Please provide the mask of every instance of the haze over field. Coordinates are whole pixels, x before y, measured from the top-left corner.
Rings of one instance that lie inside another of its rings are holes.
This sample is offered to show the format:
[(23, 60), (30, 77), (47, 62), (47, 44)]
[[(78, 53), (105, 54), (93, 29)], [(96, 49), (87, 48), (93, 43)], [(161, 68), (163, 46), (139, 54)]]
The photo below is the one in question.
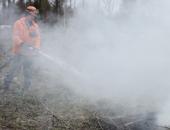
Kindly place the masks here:
[[(56, 27), (55, 31), (47, 32), (48, 35), (44, 34), (50, 46), (57, 46), (57, 52), (64, 56), (69, 62), (73, 66), (82, 72), (81, 74), (83, 78), (72, 80), (68, 79), (68, 84), (80, 94), (86, 96), (91, 100), (108, 99), (115, 103), (116, 102), (124, 105), (128, 107), (139, 108), (152, 111), (158, 111), (167, 106), (163, 106), (168, 102), (169, 89), (170, 59), (169, 60), (170, 50), (170, 41), (169, 34), (170, 25), (169, 8), (170, 2), (166, 0), (161, 1), (157, 0), (153, 1), (149, 0), (150, 1), (138, 1), (127, 6), (121, 5), (119, 11), (114, 15), (107, 15), (97, 8), (95, 1), (88, 3), (86, 0), (86, 5), (91, 5), (82, 9), (81, 7), (77, 9), (77, 13), (71, 21), (64, 32), (60, 28)], [(48, 41), (47, 39), (55, 39), (57, 33), (56, 42)], [(165, 115), (169, 115), (168, 110)]]
[[(72, 18), (64, 24), (65, 26), (58, 24), (52, 28), (41, 23), (42, 41), (42, 49), (54, 58), (59, 57), (67, 66), (67, 71), (61, 71), (59, 67), (53, 63), (48, 61), (40, 65), (49, 68), (55, 68), (48, 72), (56, 77), (61, 77), (64, 83), (68, 85), (74, 91), (92, 101), (106, 99), (110, 101), (110, 104), (121, 104), (132, 111), (138, 111), (138, 109), (149, 111), (155, 111), (159, 113), (158, 120), (158, 124), (169, 125), (170, 123), (168, 116), (170, 113), (169, 105), (170, 77), (170, 36), (170, 19), (169, 10), (170, 0), (139, 0), (129, 3), (122, 0), (119, 1), (114, 8), (110, 5), (106, 6), (101, 2), (99, 4), (97, 0), (90, 1), (86, 0), (84, 4), (79, 1), (79, 3)], [(74, 75), (70, 68), (73, 68), (80, 72), (78, 75)]]

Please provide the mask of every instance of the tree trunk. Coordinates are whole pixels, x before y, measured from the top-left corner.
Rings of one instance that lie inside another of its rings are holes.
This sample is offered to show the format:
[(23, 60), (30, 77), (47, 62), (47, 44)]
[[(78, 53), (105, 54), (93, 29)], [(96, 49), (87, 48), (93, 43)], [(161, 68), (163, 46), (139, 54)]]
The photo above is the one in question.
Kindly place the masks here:
[(8, 9), (11, 5), (11, 0), (8, 0)]
[(24, 0), (18, 0), (17, 4), (21, 11), (22, 13), (25, 9), (25, 5), (26, 6), (24, 2)]
[(6, 8), (6, 0), (2, 0), (2, 8)]
[(41, 18), (45, 21), (47, 21), (48, 17), (48, 11), (50, 11), (50, 5), (48, 0), (35, 0), (34, 3), (35, 6), (37, 6), (35, 7), (39, 9), (39, 11)]

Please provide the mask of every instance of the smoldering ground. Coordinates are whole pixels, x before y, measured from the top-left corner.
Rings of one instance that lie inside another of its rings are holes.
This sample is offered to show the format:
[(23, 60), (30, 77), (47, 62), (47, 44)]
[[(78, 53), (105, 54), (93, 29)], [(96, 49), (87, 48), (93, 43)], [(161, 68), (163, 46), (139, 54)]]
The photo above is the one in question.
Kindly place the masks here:
[(62, 74), (64, 78), (64, 82), (75, 91), (93, 101), (101, 99), (108, 99), (112, 102), (122, 104), (133, 111), (139, 108), (143, 110), (156, 111), (165, 106), (163, 104), (168, 100), (169, 82), (169, 68), (170, 62), (169, 57), (170, 51), (169, 38), (170, 18), (168, 13), (169, 9), (168, 7), (170, 3), (169, 0), (157, 1), (138, 1), (128, 8), (125, 8), (131, 13), (127, 14), (125, 9), (121, 8), (117, 16), (105, 16), (99, 9), (93, 8), (97, 6), (86, 6), (78, 9), (74, 17), (69, 22), (66, 28), (59, 27), (57, 26), (52, 29), (41, 29), (45, 32), (42, 34), (43, 40), (44, 48), (48, 48), (52, 56), (58, 56), (79, 71), (80, 71), (80, 76), (76, 78), (72, 76), (70, 79), (68, 72)]

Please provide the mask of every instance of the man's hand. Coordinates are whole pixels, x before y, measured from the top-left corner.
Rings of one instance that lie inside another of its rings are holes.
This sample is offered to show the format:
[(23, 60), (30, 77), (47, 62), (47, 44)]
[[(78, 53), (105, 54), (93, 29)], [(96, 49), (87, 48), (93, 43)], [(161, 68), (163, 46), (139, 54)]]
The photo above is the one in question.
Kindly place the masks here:
[(38, 53), (39, 49), (32, 46), (26, 43), (23, 43), (21, 47), (21, 55), (30, 56), (36, 56)]
[(32, 48), (34, 47), (31, 48), (33, 53), (32, 54), (32, 55), (37, 56), (39, 53), (40, 49), (38, 48)]

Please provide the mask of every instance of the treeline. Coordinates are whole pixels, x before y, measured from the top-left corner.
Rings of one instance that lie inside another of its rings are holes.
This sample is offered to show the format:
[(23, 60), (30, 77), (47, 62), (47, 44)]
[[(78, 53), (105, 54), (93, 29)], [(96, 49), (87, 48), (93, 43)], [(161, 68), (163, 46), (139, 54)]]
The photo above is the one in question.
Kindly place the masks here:
[[(1, 8), (2, 12), (4, 11), (5, 13), (8, 12), (10, 8), (13, 7), (15, 8), (15, 13), (21, 14), (24, 13), (25, 9), (28, 5), (34, 5), (39, 11), (39, 19), (40, 19), (45, 22), (57, 22), (58, 19), (66, 15), (68, 16), (68, 14), (71, 15), (73, 14), (72, 4), (72, 0), (39, 0), (6, 0), (2, 0), (1, 2), (0, 0)], [(8, 13), (8, 17), (10, 14)]]
[(55, 1), (51, 3), (47, 0), (34, 0), (32, 3), (31, 0), (29, 0), (26, 2), (23, 1), (25, 0), (20, 0), (16, 3), (19, 8), (22, 12), (24, 11), (26, 6), (30, 5), (34, 5), (39, 11), (39, 13), (41, 17), (41, 19), (43, 19), (45, 21), (49, 21), (49, 15), (54, 14), (57, 16), (63, 16), (64, 14), (64, 4), (65, 0), (55, 0)]

